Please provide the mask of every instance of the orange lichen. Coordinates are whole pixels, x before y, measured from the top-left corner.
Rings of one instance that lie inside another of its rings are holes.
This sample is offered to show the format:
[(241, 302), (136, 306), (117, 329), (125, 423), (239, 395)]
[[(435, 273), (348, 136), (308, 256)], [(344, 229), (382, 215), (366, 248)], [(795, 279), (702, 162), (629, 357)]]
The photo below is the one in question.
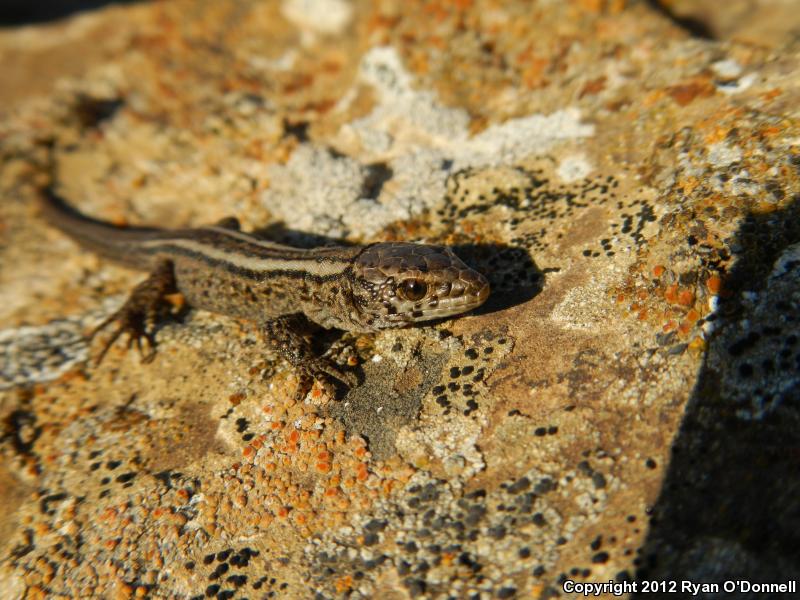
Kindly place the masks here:
[(688, 347), (691, 351), (696, 352), (700, 352), (705, 351), (706, 347), (706, 342), (703, 338), (698, 336), (694, 338), (689, 342)]
[(691, 177), (687, 177), (682, 184), (682, 190), (684, 195), (689, 195), (699, 186), (701, 182), (698, 178)]
[(606, 82), (606, 76), (600, 76), (600, 77), (587, 81), (579, 93), (579, 98), (589, 95), (594, 95), (604, 90)]
[(664, 294), (664, 298), (670, 303), (674, 304), (678, 302), (678, 295), (679, 291), (678, 284), (672, 284), (666, 288)]
[(673, 86), (667, 88), (667, 92), (679, 106), (685, 106), (693, 102), (696, 98), (710, 96), (714, 94), (715, 89), (708, 79), (702, 78), (695, 78), (697, 79)]
[(653, 269), (653, 276), (657, 278), (659, 278), (664, 274), (665, 270), (666, 270), (664, 266), (660, 265), (656, 265)]
[(775, 137), (781, 134), (783, 134), (784, 130), (783, 128), (772, 126), (767, 126), (759, 130), (759, 134), (764, 137), (770, 138)]
[(713, 294), (718, 294), (722, 287), (722, 281), (720, 277), (716, 275), (711, 275), (706, 281), (706, 285), (709, 291)]
[(346, 592), (352, 588), (353, 580), (352, 576), (348, 575), (339, 578), (336, 582), (336, 589), (337, 593), (342, 593)]
[(259, 516), (258, 525), (263, 528), (267, 528), (271, 524), (273, 520), (273, 516), (268, 512), (264, 512)]
[(106, 549), (110, 550), (114, 550), (118, 545), (120, 540), (118, 539), (108, 539), (103, 544)]
[(691, 306), (694, 302), (694, 293), (689, 290), (682, 290), (678, 295), (677, 301), (680, 305), (685, 306)]
[(238, 406), (246, 396), (244, 393), (239, 392), (231, 394), (228, 399), (230, 403), (234, 406)]

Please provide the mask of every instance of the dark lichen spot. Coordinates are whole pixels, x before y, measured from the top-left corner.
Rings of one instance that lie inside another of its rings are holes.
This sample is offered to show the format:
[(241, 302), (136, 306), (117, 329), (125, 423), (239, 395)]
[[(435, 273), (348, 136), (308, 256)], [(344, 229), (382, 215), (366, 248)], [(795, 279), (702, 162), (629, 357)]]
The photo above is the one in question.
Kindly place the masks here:
[(514, 494), (518, 494), (526, 490), (530, 487), (531, 483), (530, 479), (527, 477), (522, 477), (508, 487), (508, 492)]

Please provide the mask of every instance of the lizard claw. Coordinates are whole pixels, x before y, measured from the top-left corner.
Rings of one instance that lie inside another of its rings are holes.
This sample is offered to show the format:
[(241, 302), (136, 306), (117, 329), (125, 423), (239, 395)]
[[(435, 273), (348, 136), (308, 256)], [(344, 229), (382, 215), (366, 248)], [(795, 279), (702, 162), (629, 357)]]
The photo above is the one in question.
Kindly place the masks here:
[(336, 397), (336, 385), (332, 382), (337, 381), (343, 386), (353, 387), (359, 382), (356, 374), (350, 371), (343, 371), (328, 358), (316, 356), (313, 351), (309, 342), (300, 332), (304, 325), (308, 325), (306, 318), (301, 315), (293, 314), (279, 317), (265, 323), (263, 328), (266, 338), (275, 348), (296, 370), (299, 376), (299, 381), (294, 400), (302, 400), (313, 386), (314, 380), (318, 382), (331, 397)]
[(342, 371), (333, 363), (324, 359), (318, 359), (308, 364), (297, 366), (299, 380), (295, 395), (295, 401), (303, 400), (312, 387), (316, 380), (330, 397), (335, 397), (337, 388), (333, 381), (337, 381), (347, 388), (353, 387), (358, 383), (358, 379), (355, 373), (348, 371)]
[[(90, 342), (103, 330), (114, 322), (119, 323), (104, 344), (96, 360), (95, 366), (99, 366), (112, 346), (122, 334), (128, 334), (127, 348), (131, 349), (135, 343), (143, 363), (148, 363), (152, 361), (156, 352), (156, 343), (154, 333), (148, 330), (148, 324), (151, 320), (143, 311), (139, 310), (128, 301), (125, 305), (97, 326), (88, 337)], [(145, 353), (142, 342), (143, 338), (146, 342), (150, 349)]]
[[(171, 262), (167, 261), (158, 265), (149, 278), (137, 285), (123, 306), (97, 326), (89, 336), (89, 342), (111, 323), (116, 322), (117, 326), (106, 341), (96, 361), (96, 365), (100, 364), (110, 348), (123, 333), (128, 335), (127, 348), (131, 349), (134, 342), (144, 364), (152, 361), (156, 352), (156, 342), (153, 328), (157, 318), (163, 314), (170, 305), (164, 297), (175, 289)], [(148, 344), (149, 350), (145, 352), (142, 339)]]

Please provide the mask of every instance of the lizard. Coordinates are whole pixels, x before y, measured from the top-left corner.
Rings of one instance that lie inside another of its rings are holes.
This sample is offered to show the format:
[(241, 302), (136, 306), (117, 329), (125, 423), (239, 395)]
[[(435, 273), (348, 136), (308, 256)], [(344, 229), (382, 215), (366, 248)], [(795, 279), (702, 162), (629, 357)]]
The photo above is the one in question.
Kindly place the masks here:
[[(145, 363), (154, 358), (156, 345), (154, 326), (169, 307), (168, 296), (180, 291), (189, 306), (255, 322), (271, 347), (293, 367), (299, 376), (295, 398), (302, 399), (317, 380), (328, 392), (334, 389), (331, 378), (350, 388), (358, 382), (353, 372), (343, 370), (329, 360), (315, 354), (304, 332), (311, 325), (362, 333), (412, 325), (462, 314), (483, 304), (491, 289), (485, 276), (465, 264), (450, 247), (408, 242), (381, 242), (357, 246), (325, 246), (308, 250), (271, 242), (241, 231), (238, 220), (231, 217), (207, 227), (176, 229), (116, 225), (84, 215), (49, 187), (39, 191), (40, 212), (47, 222), (87, 249), (125, 267), (149, 272), (149, 276), (135, 287), (123, 305), (92, 332), (90, 339), (113, 322), (117, 324), (98, 356), (98, 363), (122, 333), (128, 335), (128, 346), (136, 343)], [(146, 356), (142, 348), (142, 339), (150, 346)]]

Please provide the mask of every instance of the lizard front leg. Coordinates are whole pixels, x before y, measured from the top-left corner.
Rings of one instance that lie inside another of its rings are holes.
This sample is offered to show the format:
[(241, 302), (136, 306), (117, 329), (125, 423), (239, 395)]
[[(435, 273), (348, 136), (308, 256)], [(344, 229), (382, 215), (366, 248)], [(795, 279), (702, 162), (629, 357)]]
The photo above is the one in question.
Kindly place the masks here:
[(327, 392), (333, 396), (335, 391), (331, 383), (331, 378), (351, 387), (358, 383), (355, 373), (343, 371), (331, 361), (325, 358), (315, 355), (310, 342), (302, 333), (304, 329), (309, 329), (309, 320), (302, 314), (292, 314), (283, 316), (263, 323), (263, 331), (267, 340), (276, 350), (283, 357), (298, 371), (299, 381), (294, 400), (302, 400), (311, 388), (315, 380), (324, 386)]
[[(98, 366), (114, 342), (124, 333), (129, 334), (128, 348), (135, 342), (144, 362), (149, 362), (154, 358), (156, 345), (153, 329), (157, 320), (169, 311), (170, 305), (165, 296), (177, 292), (172, 261), (165, 260), (159, 262), (148, 278), (135, 287), (122, 307), (100, 324), (91, 334), (89, 340), (93, 339), (98, 333), (114, 321), (118, 325), (104, 345), (97, 359)], [(142, 337), (146, 340), (150, 347), (149, 352), (145, 355), (142, 346)]]

